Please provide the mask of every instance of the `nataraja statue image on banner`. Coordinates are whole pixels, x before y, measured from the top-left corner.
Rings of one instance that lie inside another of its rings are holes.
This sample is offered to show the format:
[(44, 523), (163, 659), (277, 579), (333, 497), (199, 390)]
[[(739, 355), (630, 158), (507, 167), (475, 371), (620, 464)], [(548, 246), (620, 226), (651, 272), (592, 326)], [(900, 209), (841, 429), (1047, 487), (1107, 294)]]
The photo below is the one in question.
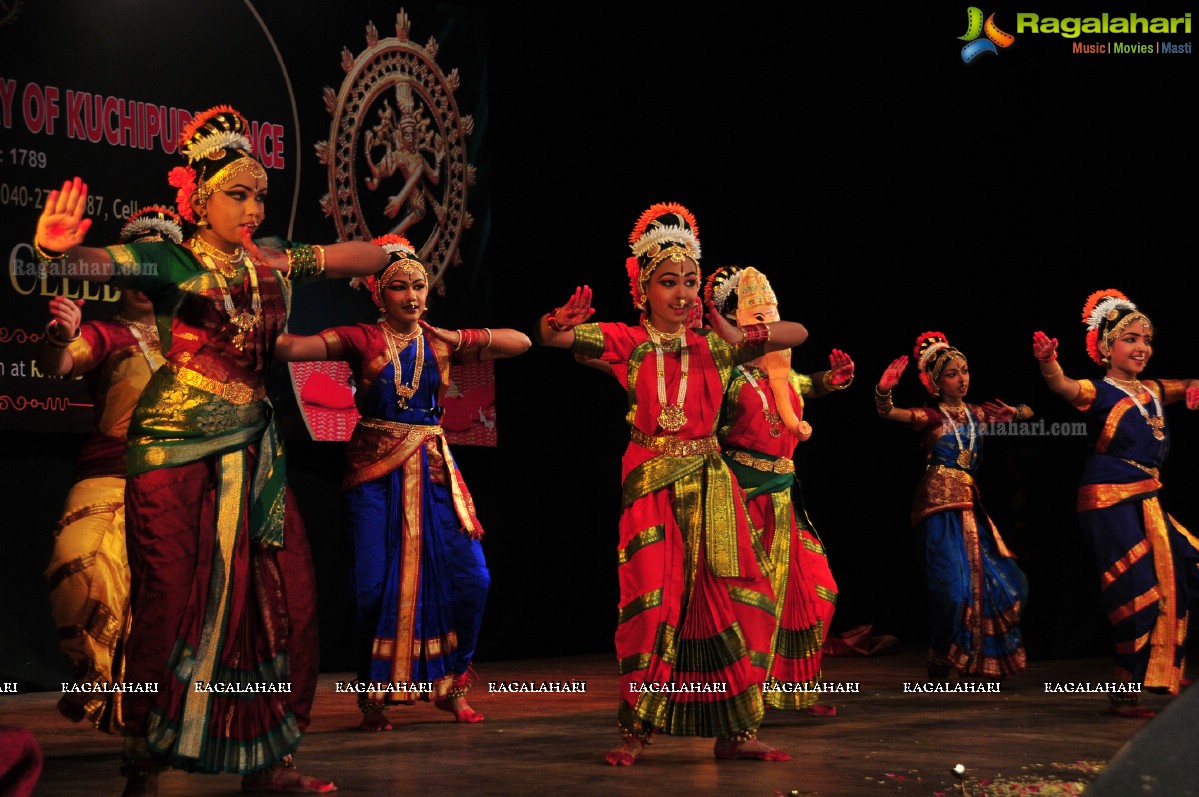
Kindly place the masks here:
[[(466, 139), (475, 130), (473, 117), (460, 111), (454, 95), (462, 82), (457, 68), (446, 74), (436, 60), (440, 44), (431, 37), (423, 47), (410, 39), (411, 19), (403, 10), (396, 15), (394, 37), (382, 37), (372, 21), (366, 28), (366, 48), (356, 56), (343, 49), (341, 66), (345, 76), (339, 88), (324, 88), (323, 103), (332, 118), (328, 139), (316, 143), (317, 156), (327, 172), (328, 192), (321, 199), (321, 210), (334, 221), (340, 239), (401, 235), (412, 242), (429, 273), (430, 293), (447, 296), (446, 271), (463, 263), (462, 242), (475, 221), (467, 208), (470, 187), (476, 182), (476, 167), (467, 160)], [(292, 364), (292, 379), (307, 428), (314, 439), (347, 440), (358, 419), (348, 366), (340, 362)], [(485, 359), (456, 368), (446, 399), (443, 425), (454, 444), (496, 445), (493, 363)]]

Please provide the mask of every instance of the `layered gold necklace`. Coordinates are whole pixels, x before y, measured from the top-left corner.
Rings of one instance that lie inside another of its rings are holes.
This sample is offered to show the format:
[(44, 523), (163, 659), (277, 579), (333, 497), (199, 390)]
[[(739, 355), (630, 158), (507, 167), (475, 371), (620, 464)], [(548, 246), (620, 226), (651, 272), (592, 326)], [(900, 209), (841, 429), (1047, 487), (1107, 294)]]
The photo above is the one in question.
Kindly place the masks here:
[[(406, 408), (409, 401), (418, 389), (423, 368), (425, 355), (422, 334), (422, 330), (419, 326), (411, 333), (402, 333), (394, 330), (386, 320), (381, 320), (378, 325), (383, 332), (387, 344), (389, 356), (393, 365), (397, 405), (401, 408)], [(399, 355), (412, 341), (416, 341), (415, 359), (413, 372), (407, 385), (402, 384), (402, 370)], [(397, 348), (397, 341), (403, 344)]]
[(202, 256), (205, 255), (225, 265), (216, 267), (212, 270), (217, 270), (227, 278), (233, 277), (236, 273), (236, 266), (244, 259), (244, 250), (240, 245), (232, 252), (226, 252), (215, 246), (210, 244), (197, 234), (192, 236), (188, 242), (193, 251)]
[(963, 446), (958, 424), (951, 415), (944, 403), (939, 403), (938, 407), (946, 419), (950, 422), (959, 452), (956, 460), (959, 466), (968, 470), (973, 466), (976, 458), (975, 447), (977, 428), (973, 414), (968, 406), (964, 403), (959, 407), (954, 407), (955, 410), (960, 409), (964, 412), (966, 422), (969, 428), (969, 437), (967, 445)]
[[(642, 321), (655, 350), (657, 374), (657, 389), (659, 404), (661, 408), (658, 418), (658, 424), (666, 431), (672, 433), (679, 431), (688, 421), (683, 408), (687, 390), (689, 358), (689, 348), (683, 339), (686, 332), (685, 326), (672, 333), (665, 333), (655, 328), (647, 317)], [(680, 368), (681, 372), (678, 391), (674, 403), (668, 403), (666, 395), (665, 364), (665, 352), (662, 342), (674, 343), (678, 342), (681, 350)]]
[[(251, 310), (238, 313), (233, 303), (232, 294), (226, 279), (227, 275), (213, 263), (208, 253), (194, 250), (206, 269), (211, 272), (216, 280), (221, 293), (223, 304), (230, 321), (239, 330), (232, 339), (233, 345), (243, 352), (247, 345), (247, 336), (261, 321), (261, 297), (256, 269), (252, 263), (245, 262), (251, 286)], [(201, 239), (193, 236), (192, 243)]]

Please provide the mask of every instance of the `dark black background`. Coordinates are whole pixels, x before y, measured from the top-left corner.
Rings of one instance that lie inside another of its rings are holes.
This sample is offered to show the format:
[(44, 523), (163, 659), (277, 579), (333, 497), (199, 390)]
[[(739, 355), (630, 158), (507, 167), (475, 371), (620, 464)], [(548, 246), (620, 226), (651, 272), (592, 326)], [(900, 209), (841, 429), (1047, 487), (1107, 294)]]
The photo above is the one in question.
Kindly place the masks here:
[[(805, 323), (812, 335), (792, 360), (801, 371), (820, 370), (834, 346), (855, 357), (859, 381), (847, 392), (814, 402), (807, 413), (816, 433), (796, 454), (810, 515), (824, 539), (841, 592), (833, 633), (864, 623), (913, 643), (923, 638), (921, 585), (916, 581), (908, 514), (922, 459), (914, 433), (875, 418), (870, 387), (890, 359), (909, 352), (919, 332), (939, 328), (970, 357), (973, 399), (1027, 403), (1051, 423), (1080, 417), (1045, 389), (1029, 349), (1034, 329), (1062, 338), (1062, 365), (1072, 377), (1100, 375), (1085, 357), (1079, 311), (1088, 292), (1105, 287), (1121, 288), (1154, 319), (1158, 343), (1151, 376), (1196, 377), (1194, 302), (1195, 141), (1186, 110), (1195, 108), (1194, 56), (1074, 55), (1061, 36), (1018, 34), (1012, 48), (965, 65), (959, 56), (967, 6), (889, 7), (616, 2), (596, 5), (406, 3), (417, 42), (435, 34), (437, 14), (461, 15), (482, 27), (486, 48), (486, 103), (467, 108), (486, 129), (482, 177), (491, 205), (475, 208), (478, 255), (489, 292), (444, 325), (531, 326), (582, 282), (596, 290), (597, 319), (634, 322), (623, 265), (628, 232), (639, 213), (654, 201), (681, 201), (698, 216), (705, 273), (724, 264), (753, 265), (769, 274), (785, 317)], [(499, 446), (455, 450), (478, 507), (493, 582), (477, 662), (609, 651), (615, 624), (619, 458), (627, 439), (622, 393), (613, 381), (579, 366), (563, 351), (536, 350), (497, 365)], [(1023, 629), (1033, 659), (1102, 655), (1111, 647), (1092, 564), (1074, 515), (1075, 488), (1088, 445), (1083, 438), (994, 438), (979, 480), (984, 502), (1032, 582)], [(57, 653), (41, 573), (80, 437), (6, 433), (2, 463), (11, 556), (4, 567), (0, 677), (39, 686), (53, 685), (66, 670)], [(345, 577), (350, 555), (337, 515), (342, 446), (290, 440), (289, 469), (318, 559), (324, 670), (349, 670)], [(342, 44), (357, 52), (367, 19), (386, 30), (398, 4), (327, 4), (298, 18), (291, 4), (257, 4), (291, 71), (307, 143), (328, 129), (319, 89), (340, 79), (335, 54)], [(1185, 525), (1199, 518), (1195, 491), (1199, 430), (1195, 416), (1176, 405), (1168, 413), (1176, 448), (1165, 470), (1163, 504)], [(302, 179), (296, 239), (330, 240), (331, 225), (314, 206), (324, 189), (311, 173)], [(1169, 4), (1041, 4), (1038, 13), (1174, 15), (1190, 9)], [(246, 79), (207, 41), (209, 105), (221, 101), (222, 80)], [(900, 406), (922, 402), (923, 392), (910, 374), (895, 392)], [(982, 8), (1011, 33), (1020, 4)]]

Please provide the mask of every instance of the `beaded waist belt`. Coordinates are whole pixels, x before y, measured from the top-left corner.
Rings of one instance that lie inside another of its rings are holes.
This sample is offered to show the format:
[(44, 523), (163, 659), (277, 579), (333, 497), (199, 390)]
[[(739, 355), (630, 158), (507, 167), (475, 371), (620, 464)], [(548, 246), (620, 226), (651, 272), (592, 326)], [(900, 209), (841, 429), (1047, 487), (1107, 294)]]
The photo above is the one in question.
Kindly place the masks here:
[(234, 405), (243, 405), (264, 399), (266, 395), (265, 386), (251, 387), (244, 383), (236, 381), (224, 382), (219, 381), (186, 367), (168, 363), (179, 382), (217, 396)]
[(439, 436), (444, 434), (443, 428), (439, 425), (429, 425), (411, 424), (367, 417), (361, 417), (357, 423), (362, 426), (392, 433), (398, 435), (418, 434), (423, 435), (435, 435)]
[(673, 457), (678, 457), (714, 453), (718, 453), (720, 449), (716, 436), (685, 440), (671, 435), (655, 436), (650, 436), (635, 428), (631, 432), (631, 441), (640, 446)]
[(740, 464), (762, 472), (780, 474), (795, 473), (794, 462), (790, 458), (782, 457), (771, 459), (754, 456), (748, 452), (741, 450), (728, 450), (725, 454)]

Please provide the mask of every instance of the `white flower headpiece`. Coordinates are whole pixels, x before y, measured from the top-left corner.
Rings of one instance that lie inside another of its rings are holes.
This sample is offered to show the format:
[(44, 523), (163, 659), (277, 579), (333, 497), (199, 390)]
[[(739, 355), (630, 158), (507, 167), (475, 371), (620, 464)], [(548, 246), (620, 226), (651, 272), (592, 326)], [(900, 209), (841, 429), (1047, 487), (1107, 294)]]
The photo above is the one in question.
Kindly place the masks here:
[(1118, 297), (1108, 297), (1098, 303), (1088, 316), (1086, 324), (1088, 330), (1097, 330), (1102, 322), (1112, 313), (1121, 311), (1136, 312), (1137, 308), (1134, 303), (1126, 299)]
[(215, 154), (219, 158), (224, 149), (231, 148), (248, 153), (252, 153), (252, 147), (249, 139), (243, 133), (227, 130), (219, 130), (211, 133), (189, 143), (183, 151), (191, 164)]

